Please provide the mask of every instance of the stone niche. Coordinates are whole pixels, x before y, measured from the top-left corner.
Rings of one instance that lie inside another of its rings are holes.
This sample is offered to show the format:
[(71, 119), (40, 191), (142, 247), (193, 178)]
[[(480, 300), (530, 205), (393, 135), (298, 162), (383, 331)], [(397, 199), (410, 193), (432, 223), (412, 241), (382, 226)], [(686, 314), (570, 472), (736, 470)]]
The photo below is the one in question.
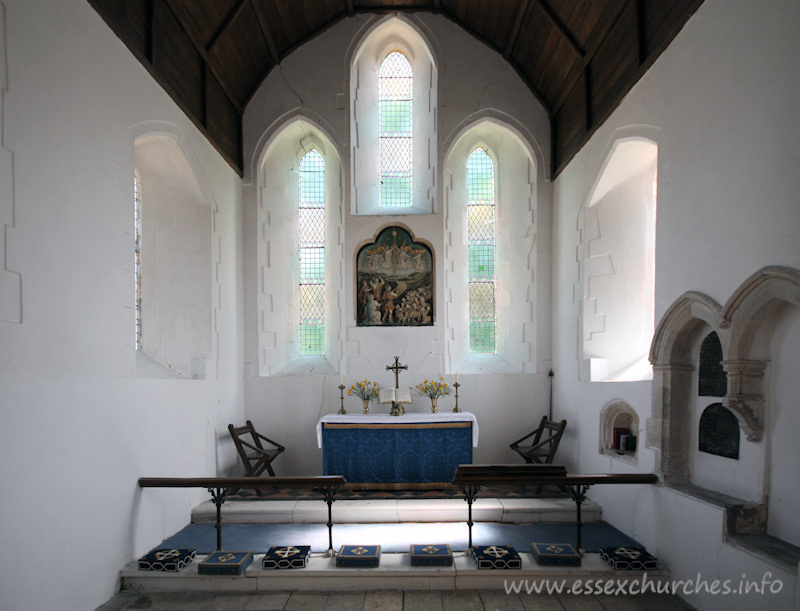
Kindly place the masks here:
[(638, 450), (640, 442), (639, 427), (639, 418), (635, 410), (624, 401), (616, 400), (604, 407), (600, 415), (600, 453), (634, 465), (638, 463)]

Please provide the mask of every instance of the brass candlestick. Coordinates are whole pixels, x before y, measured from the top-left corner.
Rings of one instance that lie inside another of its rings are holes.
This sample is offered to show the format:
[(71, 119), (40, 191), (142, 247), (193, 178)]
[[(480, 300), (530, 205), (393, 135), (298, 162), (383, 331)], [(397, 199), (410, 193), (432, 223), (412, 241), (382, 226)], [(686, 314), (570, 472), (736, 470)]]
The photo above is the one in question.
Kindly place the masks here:
[(340, 410), (336, 413), (341, 414), (346, 414), (346, 411), (343, 404), (344, 397), (344, 393), (345, 385), (341, 383), (338, 387), (340, 390), (340, 399), (341, 405)]
[(461, 412), (461, 410), (458, 404), (458, 399), (459, 397), (458, 390), (461, 385), (460, 383), (456, 382), (453, 385), (455, 389), (455, 407), (453, 408), (453, 412)]

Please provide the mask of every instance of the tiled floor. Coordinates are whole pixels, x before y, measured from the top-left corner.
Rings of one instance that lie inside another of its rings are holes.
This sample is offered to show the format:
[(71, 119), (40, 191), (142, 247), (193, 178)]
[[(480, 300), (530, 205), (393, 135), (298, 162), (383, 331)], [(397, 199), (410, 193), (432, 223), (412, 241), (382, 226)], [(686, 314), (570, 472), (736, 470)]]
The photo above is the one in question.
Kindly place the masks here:
[(166, 593), (122, 591), (102, 606), (97, 611), (116, 611), (126, 609), (141, 609), (169, 611), (185, 609), (223, 611), (231, 610), (248, 611), (280, 610), (285, 611), (359, 611), (363, 610), (400, 611), (446, 611), (528, 611), (533, 610), (574, 611), (685, 611), (692, 608), (677, 597), (651, 594), (631, 596), (597, 595), (581, 595), (507, 594), (502, 590), (403, 591), (396, 590), (337, 592), (300, 592), (222, 593), (171, 592)]

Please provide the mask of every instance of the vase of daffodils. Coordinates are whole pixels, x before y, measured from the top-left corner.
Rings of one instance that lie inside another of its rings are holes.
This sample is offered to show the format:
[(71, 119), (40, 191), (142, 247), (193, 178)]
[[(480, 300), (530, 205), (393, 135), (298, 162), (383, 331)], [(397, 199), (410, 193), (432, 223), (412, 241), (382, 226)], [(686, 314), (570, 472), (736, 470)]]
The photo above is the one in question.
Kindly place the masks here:
[(369, 414), (369, 403), (371, 399), (377, 397), (380, 387), (378, 383), (366, 379), (363, 381), (355, 382), (348, 390), (348, 396), (354, 395), (362, 399), (363, 407), (363, 414)]
[(451, 393), (451, 389), (441, 376), (439, 376), (439, 380), (424, 380), (424, 382), (415, 387), (419, 394), (429, 397), (431, 401), (431, 407), (432, 413), (437, 413), (437, 404), (439, 396), (448, 395)]

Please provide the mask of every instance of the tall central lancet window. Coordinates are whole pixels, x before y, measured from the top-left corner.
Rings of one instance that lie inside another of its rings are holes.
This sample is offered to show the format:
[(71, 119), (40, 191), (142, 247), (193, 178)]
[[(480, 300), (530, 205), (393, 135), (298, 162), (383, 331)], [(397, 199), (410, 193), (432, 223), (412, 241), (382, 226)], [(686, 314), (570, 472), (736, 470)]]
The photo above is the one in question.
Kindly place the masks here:
[(496, 321), (495, 232), (495, 174), (494, 163), (484, 148), (477, 148), (469, 157), (467, 163), (468, 225), (469, 322), (470, 332), (470, 352), (478, 354), (492, 354), (496, 352)]
[(302, 355), (323, 355), (325, 350), (325, 163), (320, 153), (313, 149), (304, 155), (299, 164), (299, 254), (300, 338)]
[(411, 65), (402, 53), (396, 51), (389, 54), (382, 63), (379, 72), (379, 93), (380, 193), (380, 206), (407, 207), (412, 206), (412, 95), (413, 75)]

